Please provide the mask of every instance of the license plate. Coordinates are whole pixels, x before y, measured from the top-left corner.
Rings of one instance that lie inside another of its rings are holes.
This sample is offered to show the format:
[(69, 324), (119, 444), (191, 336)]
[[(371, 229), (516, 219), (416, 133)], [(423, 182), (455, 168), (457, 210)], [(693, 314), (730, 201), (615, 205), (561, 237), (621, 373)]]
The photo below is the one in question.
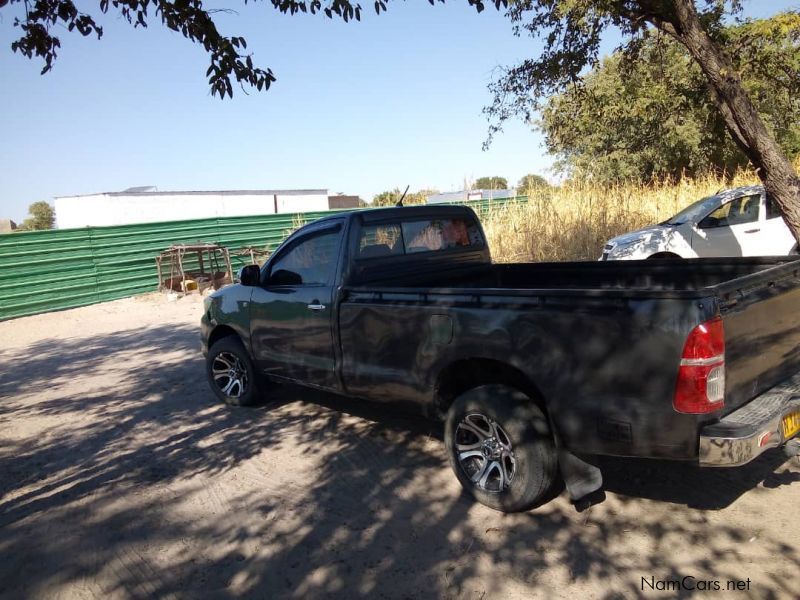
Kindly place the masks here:
[(800, 431), (800, 412), (793, 412), (783, 418), (782, 423), (784, 439), (788, 440)]

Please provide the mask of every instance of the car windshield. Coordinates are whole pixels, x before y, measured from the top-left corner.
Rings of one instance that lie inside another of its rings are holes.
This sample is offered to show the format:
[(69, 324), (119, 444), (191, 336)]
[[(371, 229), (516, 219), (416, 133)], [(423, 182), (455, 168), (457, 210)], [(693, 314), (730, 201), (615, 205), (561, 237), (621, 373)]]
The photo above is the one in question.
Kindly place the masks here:
[(720, 202), (719, 197), (715, 196), (711, 196), (702, 199), (692, 204), (661, 224), (666, 225), (680, 225), (689, 222), (697, 222), (719, 206)]

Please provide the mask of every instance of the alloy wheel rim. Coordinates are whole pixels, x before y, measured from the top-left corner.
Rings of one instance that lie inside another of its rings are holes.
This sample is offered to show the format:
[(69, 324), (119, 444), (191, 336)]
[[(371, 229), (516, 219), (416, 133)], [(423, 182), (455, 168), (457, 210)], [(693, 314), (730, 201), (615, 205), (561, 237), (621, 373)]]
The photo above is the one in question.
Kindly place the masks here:
[(229, 397), (236, 398), (240, 397), (247, 391), (248, 383), (247, 370), (242, 360), (231, 352), (221, 352), (214, 359), (212, 365), (212, 375), (215, 383), (222, 393)]
[(455, 451), (459, 466), (474, 486), (485, 492), (498, 493), (505, 491), (512, 483), (516, 470), (516, 459), (510, 438), (498, 422), (480, 413), (470, 413), (461, 420), (455, 430)]

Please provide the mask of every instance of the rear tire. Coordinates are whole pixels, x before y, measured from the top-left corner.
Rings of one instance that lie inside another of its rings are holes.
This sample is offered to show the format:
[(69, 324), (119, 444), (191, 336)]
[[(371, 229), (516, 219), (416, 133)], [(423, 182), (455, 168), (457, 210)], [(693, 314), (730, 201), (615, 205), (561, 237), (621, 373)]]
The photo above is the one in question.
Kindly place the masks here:
[(516, 512), (528, 510), (550, 500), (560, 481), (558, 472), (557, 455), (552, 434), (546, 416), (525, 393), (503, 385), (485, 385), (468, 391), (457, 398), (448, 412), (445, 425), (445, 442), (451, 467), (465, 491), (482, 504), (503, 512)]
[(216, 341), (209, 349), (206, 362), (206, 372), (209, 385), (217, 397), (228, 405), (239, 406), (251, 405), (257, 402), (261, 396), (263, 387), (249, 355), (240, 340), (235, 336), (227, 336)]

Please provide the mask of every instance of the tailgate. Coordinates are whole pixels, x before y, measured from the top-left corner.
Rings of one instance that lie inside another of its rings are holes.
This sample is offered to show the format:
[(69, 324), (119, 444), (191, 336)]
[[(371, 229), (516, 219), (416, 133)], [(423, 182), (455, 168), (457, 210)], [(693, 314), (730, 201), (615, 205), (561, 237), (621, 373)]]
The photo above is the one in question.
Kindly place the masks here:
[(726, 352), (726, 391), (725, 414), (730, 412), (798, 371), (800, 367), (800, 260), (772, 267), (760, 272), (733, 280), (718, 287), (718, 294), (725, 332)]

